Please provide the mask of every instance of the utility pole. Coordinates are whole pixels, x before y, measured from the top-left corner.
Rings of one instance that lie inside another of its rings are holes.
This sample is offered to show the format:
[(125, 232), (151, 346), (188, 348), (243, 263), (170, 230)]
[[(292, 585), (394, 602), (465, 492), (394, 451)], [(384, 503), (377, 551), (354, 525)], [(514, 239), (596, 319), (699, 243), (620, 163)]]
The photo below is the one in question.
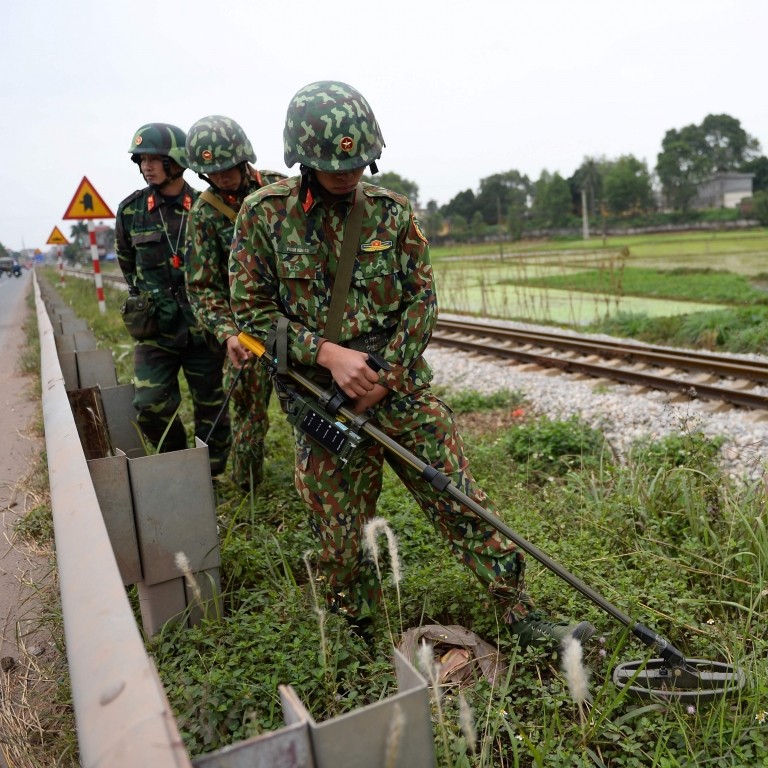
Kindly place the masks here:
[(583, 240), (589, 240), (589, 220), (587, 204), (587, 197), (585, 189), (581, 189), (582, 216), (582, 220)]
[(497, 194), (497, 233), (499, 240), (499, 246), (500, 250), (499, 252), (500, 260), (503, 261), (504, 255), (503, 249), (502, 226), (501, 211), (500, 198)]

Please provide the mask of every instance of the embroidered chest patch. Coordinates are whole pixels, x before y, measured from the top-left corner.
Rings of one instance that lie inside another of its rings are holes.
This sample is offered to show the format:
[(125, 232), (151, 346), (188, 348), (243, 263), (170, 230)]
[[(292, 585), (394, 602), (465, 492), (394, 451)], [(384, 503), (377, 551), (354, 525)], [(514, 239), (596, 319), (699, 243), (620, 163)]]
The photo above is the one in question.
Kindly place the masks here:
[(393, 248), (393, 241), (388, 240), (384, 241), (377, 239), (371, 241), (360, 246), (362, 251), (367, 253), (387, 250)]

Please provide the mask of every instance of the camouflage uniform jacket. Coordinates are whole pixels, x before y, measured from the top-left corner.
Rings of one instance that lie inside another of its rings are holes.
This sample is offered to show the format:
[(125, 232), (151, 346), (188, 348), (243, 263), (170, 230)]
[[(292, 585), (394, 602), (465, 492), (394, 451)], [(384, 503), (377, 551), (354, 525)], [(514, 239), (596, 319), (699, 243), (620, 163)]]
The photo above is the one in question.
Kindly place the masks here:
[[(289, 319), (288, 340), (291, 362), (314, 367), (330, 304), (333, 281), (352, 198), (328, 202), (321, 194), (302, 203), (299, 198), (300, 178), (296, 177), (271, 185), (247, 197), (237, 219), (230, 263), (231, 308), (240, 329), (265, 341), (273, 322), (281, 314)], [(380, 334), (386, 339), (379, 352), (393, 366), (390, 372), (380, 372), (379, 383), (404, 395), (430, 382), (432, 372), (422, 356), (437, 319), (437, 303), (427, 241), (419, 227), (406, 196), (363, 182), (365, 205), (360, 238), (339, 343), (346, 344), (363, 334)]]
[(170, 202), (150, 186), (135, 192), (120, 203), (116, 216), (115, 247), (120, 267), (128, 284), (152, 295), (157, 309), (160, 331), (157, 341), (166, 345), (176, 347), (186, 346), (190, 331), (197, 338), (201, 338), (187, 301), (184, 280), (184, 266), (185, 234), (181, 229), (186, 223), (186, 218), (200, 192), (185, 183), (179, 196)]
[[(236, 335), (239, 331), (233, 320), (230, 306), (228, 262), (235, 223), (224, 213), (199, 197), (191, 209), (187, 225), (187, 255), (186, 274), (187, 292), (190, 304), (198, 323), (215, 337), (222, 345), (229, 336)], [(237, 214), (246, 195), (285, 177), (282, 173), (264, 170), (259, 171), (249, 166), (250, 178), (246, 188), (234, 194), (221, 191), (211, 186), (207, 189)]]

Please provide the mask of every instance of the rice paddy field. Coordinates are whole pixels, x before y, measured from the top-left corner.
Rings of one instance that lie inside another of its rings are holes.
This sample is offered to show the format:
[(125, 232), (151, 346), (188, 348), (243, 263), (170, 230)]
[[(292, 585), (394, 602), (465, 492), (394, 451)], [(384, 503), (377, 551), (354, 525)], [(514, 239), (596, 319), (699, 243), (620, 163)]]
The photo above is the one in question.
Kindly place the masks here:
[(763, 230), (614, 238), (530, 245), (490, 244), (479, 247), (433, 248), (432, 254), (442, 311), (578, 326), (588, 325), (619, 314), (642, 314), (652, 318), (720, 311), (729, 307), (762, 304), (768, 302), (768, 234)]

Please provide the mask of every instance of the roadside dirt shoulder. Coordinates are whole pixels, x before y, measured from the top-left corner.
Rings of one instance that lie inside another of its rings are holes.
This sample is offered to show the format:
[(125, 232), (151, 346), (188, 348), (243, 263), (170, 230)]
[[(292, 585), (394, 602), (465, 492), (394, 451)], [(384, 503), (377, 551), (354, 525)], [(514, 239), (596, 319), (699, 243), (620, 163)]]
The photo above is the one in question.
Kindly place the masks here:
[[(24, 334), (20, 332), (30, 311), (25, 299), (26, 292), (19, 291), (6, 306), (10, 313), (3, 330), (3, 353), (0, 357), (0, 391), (2, 395), (0, 411), (0, 523), (0, 623), (2, 627), (1, 657), (17, 657), (20, 643), (26, 646), (33, 642), (37, 623), (37, 615), (34, 585), (43, 580), (50, 568), (47, 557), (28, 548), (15, 534), (14, 527), (17, 521), (42, 500), (31, 489), (28, 479), (36, 465), (45, 442), (37, 430), (40, 402), (33, 378), (20, 374), (20, 360), (25, 344)], [(17, 332), (8, 332), (9, 327)]]

